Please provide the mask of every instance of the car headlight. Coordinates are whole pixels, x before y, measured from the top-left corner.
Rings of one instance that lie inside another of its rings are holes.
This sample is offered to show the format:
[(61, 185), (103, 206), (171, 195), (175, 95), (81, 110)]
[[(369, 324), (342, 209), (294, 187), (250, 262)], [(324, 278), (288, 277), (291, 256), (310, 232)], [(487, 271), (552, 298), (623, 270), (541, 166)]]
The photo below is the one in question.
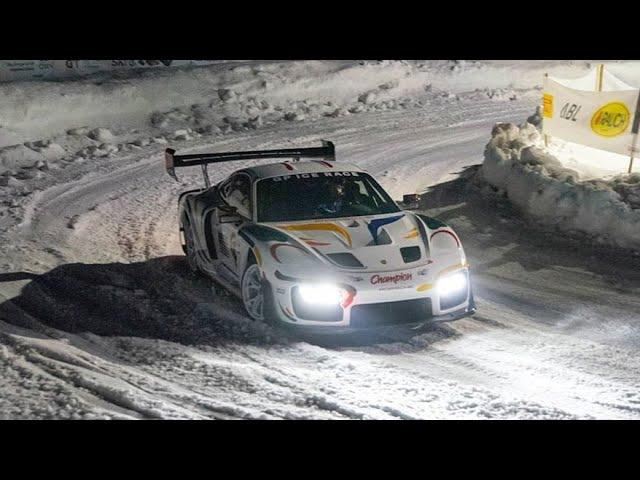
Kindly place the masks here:
[(347, 286), (343, 288), (332, 284), (303, 284), (298, 287), (299, 298), (304, 302), (310, 305), (321, 307), (339, 306), (346, 308), (353, 303), (356, 291), (352, 288)]
[(328, 284), (304, 284), (299, 287), (300, 298), (307, 303), (317, 305), (336, 305), (342, 302), (343, 296), (343, 290), (334, 285)]
[(467, 276), (465, 272), (460, 271), (446, 276), (442, 278), (437, 281), (437, 289), (438, 293), (442, 296), (447, 296), (463, 292), (467, 287)]

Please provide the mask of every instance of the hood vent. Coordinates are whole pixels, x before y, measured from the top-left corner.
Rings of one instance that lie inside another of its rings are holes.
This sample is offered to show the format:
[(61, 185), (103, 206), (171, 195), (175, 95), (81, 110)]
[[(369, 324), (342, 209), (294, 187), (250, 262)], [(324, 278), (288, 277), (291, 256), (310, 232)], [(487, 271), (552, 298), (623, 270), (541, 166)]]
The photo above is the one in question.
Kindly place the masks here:
[(379, 232), (374, 239), (370, 241), (367, 245), (368, 246), (389, 245), (393, 243), (393, 240), (385, 228), (381, 228)]
[(400, 248), (401, 255), (405, 263), (409, 263), (414, 262), (421, 258), (420, 246), (411, 246), (409, 247), (404, 247)]
[(353, 254), (346, 252), (340, 253), (330, 253), (326, 254), (332, 261), (341, 266), (352, 268), (364, 268), (364, 266)]

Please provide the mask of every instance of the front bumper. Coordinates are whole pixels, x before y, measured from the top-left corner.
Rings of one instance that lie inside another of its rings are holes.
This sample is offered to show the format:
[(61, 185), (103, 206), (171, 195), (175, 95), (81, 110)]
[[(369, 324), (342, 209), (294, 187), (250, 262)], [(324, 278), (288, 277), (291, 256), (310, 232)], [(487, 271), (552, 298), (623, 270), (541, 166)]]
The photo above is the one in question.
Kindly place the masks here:
[(321, 326), (313, 325), (303, 325), (287, 322), (283, 326), (293, 329), (297, 332), (315, 335), (320, 334), (329, 334), (334, 335), (356, 333), (364, 331), (370, 331), (383, 330), (391, 328), (417, 329), (426, 324), (431, 323), (441, 323), (455, 321), (471, 316), (476, 313), (476, 307), (472, 299), (472, 304), (460, 310), (446, 314), (433, 316), (409, 322), (391, 323), (383, 325), (368, 326), (360, 326), (356, 327), (348, 325), (344, 326), (326, 325)]
[(339, 308), (324, 319), (309, 319), (309, 315), (302, 312), (293, 300), (295, 291), (302, 283), (294, 278), (281, 276), (272, 283), (272, 292), (274, 292), (274, 312), (279, 322), (299, 329), (320, 332), (358, 331), (391, 326), (414, 327), (429, 322), (441, 322), (452, 321), (472, 315), (476, 310), (468, 268), (458, 269), (467, 275), (466, 290), (458, 294), (452, 303), (451, 298), (441, 298), (435, 286), (435, 280), (414, 275), (410, 280), (398, 285), (380, 285), (362, 281), (352, 284), (357, 292), (352, 303), (344, 308)]

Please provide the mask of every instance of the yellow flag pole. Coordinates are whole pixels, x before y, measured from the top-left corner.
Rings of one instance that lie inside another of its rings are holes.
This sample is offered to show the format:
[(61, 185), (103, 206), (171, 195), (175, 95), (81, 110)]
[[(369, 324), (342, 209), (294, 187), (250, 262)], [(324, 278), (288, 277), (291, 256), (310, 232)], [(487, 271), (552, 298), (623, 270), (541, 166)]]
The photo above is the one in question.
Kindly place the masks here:
[(640, 129), (640, 93), (639, 93), (637, 101), (635, 114), (632, 127), (633, 139), (631, 147), (630, 160), (628, 171), (629, 174), (631, 174), (633, 168), (634, 156), (637, 150), (637, 146), (639, 133)]
[(597, 70), (596, 87), (596, 91), (601, 92), (603, 88), (603, 80), (604, 68), (604, 64), (599, 64)]

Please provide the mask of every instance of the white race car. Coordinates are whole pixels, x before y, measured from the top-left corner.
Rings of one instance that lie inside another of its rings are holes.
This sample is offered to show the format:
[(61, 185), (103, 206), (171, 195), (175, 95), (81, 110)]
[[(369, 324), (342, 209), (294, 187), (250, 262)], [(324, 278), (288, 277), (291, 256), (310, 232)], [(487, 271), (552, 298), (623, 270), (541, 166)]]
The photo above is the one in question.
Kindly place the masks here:
[[(467, 260), (459, 238), (451, 228), (438, 220), (400, 208), (371, 176), (353, 164), (335, 162), (334, 144), (323, 140), (323, 147), (188, 155), (176, 155), (174, 150), (166, 149), (165, 160), (168, 173), (176, 179), (175, 167), (202, 165), (206, 187), (181, 193), (179, 200), (179, 215), (181, 242), (191, 268), (202, 272), (242, 299), (249, 317), (259, 321), (275, 321), (319, 331), (354, 330), (386, 325), (416, 325), (428, 321), (453, 320), (474, 314), (475, 310)], [(210, 185), (206, 167), (209, 163), (266, 158), (286, 158), (290, 160), (238, 170), (216, 185)]]

